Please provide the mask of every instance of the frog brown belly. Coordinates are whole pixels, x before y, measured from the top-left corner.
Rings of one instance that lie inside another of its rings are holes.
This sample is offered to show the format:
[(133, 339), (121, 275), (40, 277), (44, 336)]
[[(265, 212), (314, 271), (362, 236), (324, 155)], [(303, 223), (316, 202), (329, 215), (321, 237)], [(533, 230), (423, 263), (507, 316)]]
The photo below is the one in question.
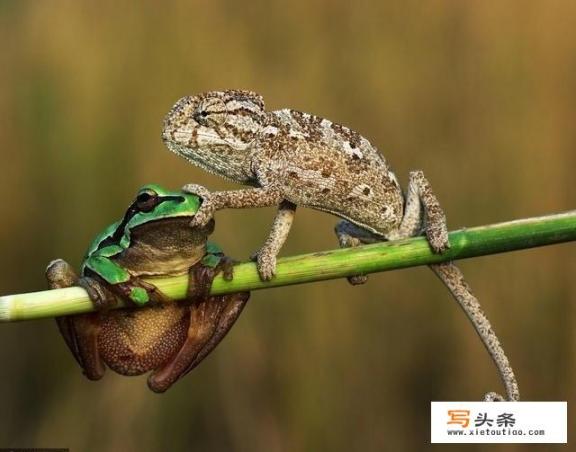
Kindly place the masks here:
[(98, 338), (98, 348), (101, 358), (111, 369), (120, 374), (130, 376), (142, 374), (160, 367), (181, 348), (186, 338), (190, 320), (189, 315), (189, 308), (170, 303), (170, 304), (134, 310), (119, 309), (102, 315), (101, 329)]

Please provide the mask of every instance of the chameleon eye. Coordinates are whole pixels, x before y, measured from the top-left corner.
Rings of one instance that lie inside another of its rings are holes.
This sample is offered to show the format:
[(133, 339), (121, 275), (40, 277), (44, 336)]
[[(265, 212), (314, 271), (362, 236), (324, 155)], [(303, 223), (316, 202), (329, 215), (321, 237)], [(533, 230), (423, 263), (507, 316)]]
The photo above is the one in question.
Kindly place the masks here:
[(154, 208), (158, 203), (158, 197), (157, 193), (152, 190), (146, 190), (139, 193), (136, 199), (136, 206), (139, 211), (144, 212), (148, 212), (154, 209)]
[(207, 127), (217, 127), (221, 125), (226, 121), (227, 111), (226, 105), (223, 100), (217, 97), (210, 97), (205, 99), (198, 107), (194, 115), (194, 120), (201, 125)]

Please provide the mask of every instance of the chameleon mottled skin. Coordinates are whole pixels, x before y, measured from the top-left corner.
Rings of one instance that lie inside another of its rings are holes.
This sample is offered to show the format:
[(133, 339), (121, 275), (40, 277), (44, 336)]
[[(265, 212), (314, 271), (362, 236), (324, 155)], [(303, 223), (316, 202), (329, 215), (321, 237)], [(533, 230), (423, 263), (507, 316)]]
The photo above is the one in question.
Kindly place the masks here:
[[(266, 111), (262, 97), (254, 92), (238, 90), (208, 92), (179, 99), (165, 118), (162, 138), (169, 149), (207, 171), (253, 188), (231, 191), (211, 192), (199, 185), (187, 185), (184, 190), (202, 196), (203, 204), (190, 224), (197, 226), (209, 220), (215, 211), (224, 208), (238, 208), (280, 206), (271, 231), (265, 243), (256, 255), (259, 273), (263, 280), (270, 280), (275, 273), (277, 255), (289, 233), (297, 206), (309, 207), (334, 214), (344, 219), (335, 227), (341, 246), (348, 247), (378, 240), (395, 240), (425, 233), (433, 251), (440, 254), (449, 248), (445, 216), (427, 180), (421, 171), (412, 171), (405, 195), (385, 159), (369, 141), (353, 130), (317, 116), (289, 109)], [(519, 393), (511, 366), (478, 302), (464, 282), (458, 269), (451, 263), (431, 266), (468, 315), (495, 362), (506, 386), (508, 399), (517, 401)], [(365, 282), (366, 276), (359, 275), (348, 278), (354, 285)], [(501, 399), (497, 394), (489, 393), (488, 399)]]
[[(169, 148), (204, 169), (240, 183), (261, 187), (274, 194), (272, 204), (285, 199), (295, 204), (327, 211), (350, 220), (372, 231), (385, 235), (399, 226), (403, 211), (403, 196), (399, 183), (382, 156), (368, 141), (356, 132), (322, 118), (293, 110), (266, 112), (261, 98), (255, 94), (236, 91), (228, 91), (185, 98), (179, 101), (167, 117), (163, 137)], [(210, 112), (206, 117), (200, 116), (195, 112), (200, 108)], [(248, 200), (240, 198), (236, 204), (244, 205)], [(375, 211), (374, 205), (383, 206)], [(253, 197), (260, 197), (256, 192)]]

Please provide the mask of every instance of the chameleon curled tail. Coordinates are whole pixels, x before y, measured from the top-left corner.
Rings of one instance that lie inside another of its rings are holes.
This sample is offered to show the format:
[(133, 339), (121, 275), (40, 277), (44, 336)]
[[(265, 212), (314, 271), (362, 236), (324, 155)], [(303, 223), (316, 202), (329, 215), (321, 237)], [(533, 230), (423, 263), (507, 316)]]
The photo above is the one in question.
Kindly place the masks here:
[(464, 311), (471, 322), (498, 369), (501, 378), (506, 389), (507, 399), (494, 392), (490, 392), (486, 394), (484, 399), (487, 401), (519, 401), (519, 392), (518, 385), (513, 370), (496, 334), (494, 332), (489, 321), (483, 311), (477, 298), (473, 295), (469, 286), (464, 279), (463, 275), (459, 268), (451, 262), (429, 265), (431, 269), (446, 286)]
[[(451, 262), (448, 262), (429, 266), (450, 291), (471, 322), (495, 364), (506, 389), (507, 399), (494, 392), (487, 393), (484, 398), (487, 401), (519, 401), (519, 390), (514, 373), (507, 357), (499, 341), (481, 307), (479, 302), (472, 292), (459, 268)], [(405, 214), (399, 229), (395, 234), (399, 239), (417, 235), (423, 230), (433, 251), (437, 253), (443, 253), (450, 247), (445, 215), (427, 179), (421, 171), (412, 171), (410, 177)]]
[[(450, 291), (473, 325), (494, 362), (506, 389), (507, 399), (494, 392), (486, 394), (484, 400), (489, 401), (519, 401), (519, 390), (512, 368), (500, 343), (481, 307), (458, 267), (451, 262), (429, 266)], [(410, 180), (407, 192), (404, 216), (400, 225), (397, 230), (389, 232), (386, 238), (392, 240), (403, 239), (419, 235), (424, 232), (433, 251), (441, 254), (450, 248), (445, 215), (427, 180), (421, 171), (413, 171), (410, 176)], [(349, 222), (343, 221), (336, 226), (336, 231), (341, 247), (352, 247), (378, 240), (376, 236)], [(356, 275), (348, 278), (349, 282), (353, 284), (364, 284), (368, 278), (364, 275)]]

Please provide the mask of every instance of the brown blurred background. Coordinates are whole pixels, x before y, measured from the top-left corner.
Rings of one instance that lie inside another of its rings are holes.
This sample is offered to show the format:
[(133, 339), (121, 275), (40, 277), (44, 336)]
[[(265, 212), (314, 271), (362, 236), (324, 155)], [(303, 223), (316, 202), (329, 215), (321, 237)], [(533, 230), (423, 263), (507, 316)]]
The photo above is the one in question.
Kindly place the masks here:
[[(260, 91), (270, 109), (290, 107), (324, 116), (360, 131), (382, 150), (404, 184), (410, 169), (423, 168), (435, 188), (453, 228), (576, 209), (576, 3), (569, 0), (549, 2), (375, 1), (298, 0), (284, 3), (260, 1), (86, 2), (72, 1), (0, 1), (0, 188), (2, 192), (0, 294), (44, 289), (43, 270), (49, 260), (61, 256), (77, 266), (92, 236), (121, 214), (138, 186), (152, 181), (175, 188), (192, 181), (218, 190), (234, 186), (189, 165), (163, 148), (160, 137), (163, 116), (178, 97), (210, 89), (243, 88)], [(445, 449), (429, 444), (429, 401), (434, 400), (476, 400), (489, 390), (502, 390), (494, 368), (465, 317), (429, 270), (420, 268), (374, 275), (366, 287), (352, 288), (342, 280), (256, 292), (239, 322), (215, 353), (164, 396), (150, 393), (143, 378), (124, 378), (109, 372), (100, 383), (85, 381), (51, 320), (0, 325), (0, 447), (70, 447), (72, 451), (232, 450), (237, 451), (353, 451)], [(576, 311), (576, 246), (569, 244), (464, 261), (463, 268), (507, 349), (526, 400), (565, 400), (576, 404)], [(216, 239), (233, 256), (245, 258), (263, 242), (273, 217), (273, 209), (218, 213)], [(333, 216), (301, 209), (283, 255), (334, 248)], [(525, 446), (469, 446), (466, 450), (523, 450)], [(530, 450), (556, 450), (555, 446), (533, 446)], [(572, 415), (569, 437), (576, 434)]]

